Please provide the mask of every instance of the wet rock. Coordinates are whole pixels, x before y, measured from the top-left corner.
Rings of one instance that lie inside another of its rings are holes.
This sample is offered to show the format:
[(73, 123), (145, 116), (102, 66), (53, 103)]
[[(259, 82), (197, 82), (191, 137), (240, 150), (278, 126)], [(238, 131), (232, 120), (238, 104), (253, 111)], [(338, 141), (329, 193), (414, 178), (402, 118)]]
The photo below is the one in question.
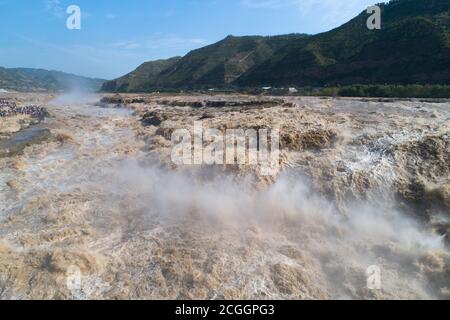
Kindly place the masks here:
[(123, 96), (119, 94), (116, 94), (112, 96), (107, 96), (103, 97), (100, 101), (100, 103), (113, 104), (121, 105), (128, 104), (135, 104), (144, 103), (148, 100), (143, 97), (135, 96)]
[(276, 99), (273, 99), (269, 100), (257, 100), (231, 101), (227, 100), (211, 101), (206, 101), (206, 106), (209, 107), (213, 108), (230, 107), (247, 107), (264, 106), (268, 107), (272, 106), (281, 105), (285, 102), (282, 100)]
[(320, 129), (318, 130), (313, 130), (305, 132), (297, 132), (290, 130), (283, 130), (281, 137), (281, 147), (284, 149), (295, 151), (314, 150), (318, 150), (331, 147), (335, 140), (337, 135), (334, 131), (325, 129)]
[(450, 212), (450, 194), (448, 182), (450, 175), (450, 142), (443, 136), (429, 136), (417, 141), (409, 142), (395, 147), (394, 154), (397, 164), (409, 174), (409, 178), (399, 179), (396, 184), (398, 198), (411, 207), (422, 217), (427, 216), (426, 212), (431, 209), (437, 209), (446, 212)]
[(161, 136), (168, 140), (170, 140), (172, 139), (172, 135), (175, 130), (174, 128), (165, 127), (161, 127), (156, 131), (156, 135)]
[(38, 144), (50, 138), (51, 134), (49, 130), (45, 128), (31, 127), (20, 131), (13, 135), (8, 139), (0, 142), (0, 157), (8, 157), (16, 155), (22, 154), (25, 148), (35, 144)]
[(212, 119), (216, 117), (212, 114), (208, 113), (203, 113), (203, 115), (198, 119), (201, 120)]
[(86, 252), (71, 252), (60, 250), (56, 250), (47, 256), (44, 262), (44, 267), (48, 269), (49, 271), (59, 273), (66, 273), (71, 266), (75, 266), (84, 274), (90, 274), (99, 270), (99, 261), (95, 256), (90, 254)]
[(112, 96), (108, 96), (104, 97), (100, 100), (101, 103), (112, 104), (121, 104), (125, 102), (125, 100), (122, 96), (117, 94), (117, 95)]
[(148, 112), (143, 115), (141, 121), (144, 126), (155, 126), (157, 127), (161, 125), (161, 123), (167, 120), (167, 116), (163, 114), (153, 111), (152, 112)]

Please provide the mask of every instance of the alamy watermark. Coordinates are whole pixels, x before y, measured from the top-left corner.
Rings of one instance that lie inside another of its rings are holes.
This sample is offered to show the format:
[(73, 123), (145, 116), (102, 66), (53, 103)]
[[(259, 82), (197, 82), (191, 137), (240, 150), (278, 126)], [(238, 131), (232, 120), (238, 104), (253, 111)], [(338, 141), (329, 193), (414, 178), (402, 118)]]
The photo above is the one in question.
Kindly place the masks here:
[(72, 265), (71, 264), (66, 271), (66, 285), (68, 289), (74, 297), (79, 295), (80, 290), (81, 292), (82, 284), (82, 274), (80, 268), (76, 266)]
[(380, 267), (376, 265), (372, 265), (367, 268), (366, 273), (366, 285), (367, 289), (372, 290), (381, 290), (381, 269)]
[(81, 8), (77, 5), (71, 5), (67, 8), (66, 13), (70, 15), (69, 16), (66, 21), (66, 25), (67, 29), (72, 30), (80, 30), (81, 28)]
[(81, 270), (77, 265), (72, 265), (67, 268), (65, 278), (66, 282), (66, 286), (70, 293), (71, 299), (78, 300), (87, 300), (91, 299), (95, 297), (102, 297), (111, 287), (110, 283), (104, 282), (101, 278), (94, 276), (87, 276), (83, 275)]
[(380, 30), (381, 28), (381, 9), (379, 6), (375, 5), (367, 8), (367, 14), (371, 14), (367, 20), (366, 25), (369, 30)]
[[(72, 5), (68, 6), (66, 12), (69, 16), (66, 21), (66, 25), (67, 29), (72, 30), (81, 30), (81, 8), (77, 5)], [(371, 14), (370, 15), (366, 22), (366, 25), (369, 30), (377, 30), (381, 29), (381, 9), (378, 5), (374, 5), (367, 8), (367, 14)]]
[(280, 129), (274, 129), (263, 128), (255, 129), (227, 129), (223, 131), (213, 128), (204, 129), (202, 121), (195, 121), (192, 130), (184, 129), (177, 129), (172, 132), (172, 142), (174, 146), (172, 150), (171, 157), (174, 164), (179, 165), (243, 165), (256, 166), (260, 169), (260, 173), (266, 176), (270, 176), (278, 174), (280, 167)]

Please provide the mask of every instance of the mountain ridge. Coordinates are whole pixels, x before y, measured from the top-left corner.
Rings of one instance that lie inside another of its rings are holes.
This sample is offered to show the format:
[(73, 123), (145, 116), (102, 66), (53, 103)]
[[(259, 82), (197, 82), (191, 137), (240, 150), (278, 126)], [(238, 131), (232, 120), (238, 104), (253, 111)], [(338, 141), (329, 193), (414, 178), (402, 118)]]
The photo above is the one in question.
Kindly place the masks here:
[[(295, 34), (265, 37), (261, 36), (228, 37), (216, 43), (190, 52), (156, 75), (152, 75), (152, 80), (144, 85), (138, 85), (141, 92), (163, 89), (243, 88), (248, 87), (273, 86), (321, 87), (360, 84), (450, 84), (450, 0), (394, 0), (385, 4), (379, 4), (382, 11), (382, 30), (369, 30), (366, 26), (366, 21), (369, 16), (365, 11), (339, 27), (316, 35)], [(107, 89), (110, 82), (106, 82), (102, 90)], [(115, 90), (119, 92), (131, 92), (134, 90)]]
[[(278, 36), (245, 36), (241, 37), (229, 36), (218, 42), (190, 52), (183, 57), (172, 58), (165, 60), (159, 60), (146, 62), (130, 73), (122, 77), (106, 82), (103, 87), (103, 91), (128, 91), (135, 92), (137, 87), (142, 89), (155, 88), (172, 88), (197, 85), (206, 86), (216, 85), (221, 86), (232, 83), (235, 80), (251, 67), (265, 60), (277, 49), (282, 46), (291, 39), (307, 37), (305, 34), (289, 34)], [(133, 79), (140, 78), (139, 74), (143, 74), (146, 65), (160, 64), (165, 63), (169, 66), (158, 74), (150, 72), (146, 78), (154, 80), (153, 82), (147, 82), (148, 86), (147, 88), (142, 84), (133, 84)]]
[(59, 92), (75, 90), (92, 91), (96, 91), (100, 90), (105, 80), (80, 76), (73, 74), (60, 71), (49, 70), (38, 68), (8, 68), (0, 67), (0, 89), (9, 91), (28, 92)]

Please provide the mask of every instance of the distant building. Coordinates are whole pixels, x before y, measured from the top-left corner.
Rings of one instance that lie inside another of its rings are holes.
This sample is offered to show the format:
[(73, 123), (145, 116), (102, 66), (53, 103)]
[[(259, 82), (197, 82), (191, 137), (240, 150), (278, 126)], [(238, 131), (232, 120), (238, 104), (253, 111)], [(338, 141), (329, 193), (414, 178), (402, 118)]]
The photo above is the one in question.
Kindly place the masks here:
[(271, 87), (262, 87), (262, 89), (268, 91), (266, 90), (270, 90), (273, 88)]
[(298, 90), (296, 88), (292, 87), (290, 88), (289, 89), (289, 93), (298, 93)]

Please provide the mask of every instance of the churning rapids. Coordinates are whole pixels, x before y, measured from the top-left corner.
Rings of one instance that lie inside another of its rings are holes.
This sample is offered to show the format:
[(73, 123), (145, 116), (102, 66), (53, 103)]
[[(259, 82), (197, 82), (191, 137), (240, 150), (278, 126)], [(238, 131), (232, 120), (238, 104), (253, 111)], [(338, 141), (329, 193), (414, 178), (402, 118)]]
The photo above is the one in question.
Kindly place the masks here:
[[(405, 102), (371, 102), (310, 98), (292, 98), (263, 107), (226, 107), (191, 106), (187, 103), (149, 98), (144, 101), (120, 101), (129, 108), (105, 107), (97, 103), (71, 104), (57, 101), (46, 106), (50, 115), (37, 126), (50, 132), (50, 136), (25, 148), (23, 152), (0, 158), (0, 299), (254, 299), (421, 299), (450, 298), (450, 271), (448, 243), (449, 137), (450, 110), (447, 103)], [(189, 123), (201, 117), (211, 126), (243, 124), (256, 127), (278, 120), (285, 124), (282, 134), (283, 172), (273, 181), (264, 180), (245, 168), (200, 168), (184, 170), (168, 165), (166, 160), (170, 144), (163, 131), (164, 122)], [(371, 265), (381, 269), (381, 288), (376, 290), (368, 289), (366, 271)], [(141, 124), (147, 112), (162, 120), (161, 128)], [(80, 276), (76, 287), (68, 281), (74, 273)], [(188, 101), (209, 97), (186, 97)]]

